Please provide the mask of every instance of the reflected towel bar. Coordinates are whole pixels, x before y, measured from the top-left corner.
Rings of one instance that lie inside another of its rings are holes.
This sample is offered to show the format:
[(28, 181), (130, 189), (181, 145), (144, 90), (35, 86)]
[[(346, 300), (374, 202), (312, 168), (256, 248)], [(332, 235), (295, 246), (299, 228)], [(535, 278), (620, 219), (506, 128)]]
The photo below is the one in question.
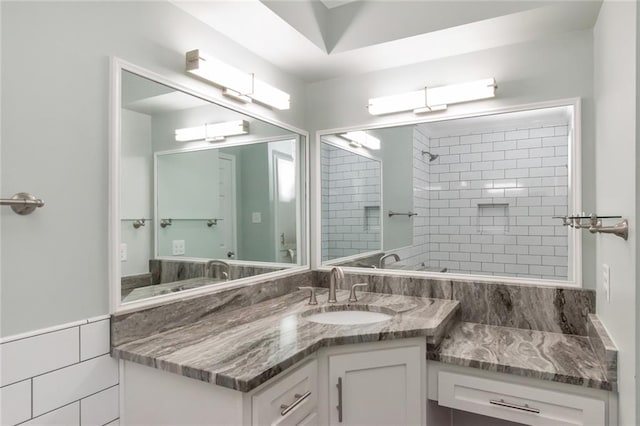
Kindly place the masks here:
[(42, 199), (39, 199), (29, 193), (20, 192), (15, 194), (11, 199), (0, 199), (0, 205), (5, 206), (10, 206), (14, 212), (20, 215), (28, 215), (32, 213), (36, 208), (43, 207), (45, 203)]
[(405, 215), (409, 217), (416, 216), (419, 214), (410, 211), (406, 213), (395, 212), (390, 210), (388, 213), (388, 216), (391, 217), (398, 215)]

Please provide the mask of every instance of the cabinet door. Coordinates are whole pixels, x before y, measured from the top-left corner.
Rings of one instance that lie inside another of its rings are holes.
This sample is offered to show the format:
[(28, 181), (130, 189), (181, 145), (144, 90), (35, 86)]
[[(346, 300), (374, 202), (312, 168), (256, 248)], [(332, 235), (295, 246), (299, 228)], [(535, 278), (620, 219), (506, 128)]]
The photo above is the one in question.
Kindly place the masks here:
[(420, 357), (420, 348), (416, 346), (329, 356), (329, 417), (331, 425), (422, 425), (422, 382), (423, 366), (427, 362)]

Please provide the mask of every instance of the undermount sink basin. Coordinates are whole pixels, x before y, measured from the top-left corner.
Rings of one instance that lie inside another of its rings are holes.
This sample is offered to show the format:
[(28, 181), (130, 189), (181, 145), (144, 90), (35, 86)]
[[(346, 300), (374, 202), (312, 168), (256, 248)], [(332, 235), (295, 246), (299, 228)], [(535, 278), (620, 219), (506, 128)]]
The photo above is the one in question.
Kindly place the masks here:
[(332, 309), (327, 311), (320, 311), (310, 312), (306, 315), (303, 315), (303, 318), (308, 321), (324, 324), (343, 325), (358, 325), (374, 323), (390, 320), (393, 316), (389, 313), (379, 312), (367, 310), (341, 309)]

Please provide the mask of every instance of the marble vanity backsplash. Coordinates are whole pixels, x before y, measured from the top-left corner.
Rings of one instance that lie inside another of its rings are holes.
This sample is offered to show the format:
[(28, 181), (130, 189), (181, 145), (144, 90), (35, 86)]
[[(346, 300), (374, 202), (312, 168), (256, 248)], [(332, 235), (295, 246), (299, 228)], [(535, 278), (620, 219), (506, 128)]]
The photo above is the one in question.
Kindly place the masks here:
[(618, 350), (605, 328), (596, 315), (590, 313), (588, 324), (588, 335), (590, 339), (592, 347), (599, 362), (604, 368), (607, 379), (612, 383), (617, 383), (617, 358)]
[[(223, 272), (227, 272), (225, 266), (217, 264), (212, 266), (211, 270), (207, 271), (205, 262), (162, 260), (153, 259), (149, 261), (149, 267), (152, 277), (152, 284), (160, 284), (207, 276), (211, 278), (223, 278)], [(243, 265), (230, 263), (229, 266), (229, 275), (228, 279), (232, 280), (278, 271), (284, 269), (283, 267), (270, 267), (250, 265)]]
[(142, 309), (134, 312), (112, 315), (111, 346), (118, 346), (150, 335), (160, 333), (178, 327), (194, 323), (215, 314), (248, 306), (296, 291), (298, 286), (313, 286), (313, 273), (309, 271), (281, 278), (269, 280), (261, 283), (222, 291), (213, 294), (199, 295), (174, 301), (164, 305)]
[[(595, 313), (595, 291), (571, 288), (505, 284), (490, 282), (474, 282), (412, 277), (386, 276), (357, 273), (345, 273), (345, 279), (341, 288), (349, 289), (352, 284), (366, 282), (370, 285), (362, 291), (445, 299), (460, 300), (460, 321), (467, 322), (583, 336), (588, 336), (588, 325), (589, 314)], [(329, 273), (324, 271), (313, 271), (315, 286), (329, 287)]]
[(234, 280), (277, 271), (284, 269), (283, 267), (270, 267), (249, 265), (229, 264), (228, 277), (224, 277), (223, 272), (227, 272), (226, 267), (222, 265), (213, 265), (208, 271), (206, 267), (206, 262), (185, 261), (163, 260), (151, 259), (149, 262), (149, 273), (121, 277), (121, 297), (124, 299), (135, 289), (152, 285), (156, 285), (176, 282), (205, 277)]
[(121, 295), (123, 299), (130, 294), (134, 289), (148, 286), (153, 284), (152, 277), (152, 273), (144, 273), (135, 275), (125, 276), (121, 278)]

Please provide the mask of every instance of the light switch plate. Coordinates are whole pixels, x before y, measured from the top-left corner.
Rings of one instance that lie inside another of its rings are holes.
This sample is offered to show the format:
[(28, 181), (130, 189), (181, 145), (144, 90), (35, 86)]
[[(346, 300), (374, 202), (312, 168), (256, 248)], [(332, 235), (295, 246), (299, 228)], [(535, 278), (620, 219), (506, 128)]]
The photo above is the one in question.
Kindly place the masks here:
[(260, 223), (262, 222), (261, 213), (262, 212), (253, 212), (252, 215), (252, 223)]
[(185, 240), (173, 240), (172, 243), (172, 254), (175, 255), (184, 255), (185, 253)]
[(123, 262), (127, 261), (128, 257), (128, 248), (126, 243), (121, 243), (120, 248), (120, 261)]
[(610, 269), (609, 265), (603, 263), (602, 268), (602, 284), (604, 289), (607, 302), (611, 301), (610, 300)]

